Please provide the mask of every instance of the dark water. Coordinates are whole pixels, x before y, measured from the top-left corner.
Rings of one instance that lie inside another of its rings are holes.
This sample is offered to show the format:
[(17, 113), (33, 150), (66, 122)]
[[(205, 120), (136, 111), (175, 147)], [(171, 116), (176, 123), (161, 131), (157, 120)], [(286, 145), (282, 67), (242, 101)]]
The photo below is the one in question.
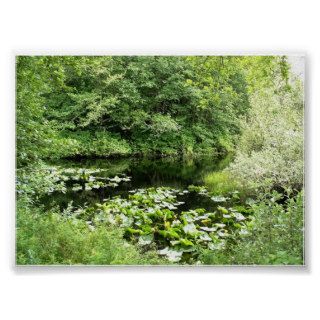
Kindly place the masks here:
[[(66, 160), (57, 162), (52, 164), (65, 168), (107, 169), (107, 170), (96, 174), (101, 177), (111, 177), (125, 175), (131, 177), (131, 181), (125, 182), (120, 182), (119, 186), (96, 189), (88, 191), (72, 191), (70, 187), (65, 194), (59, 192), (55, 192), (50, 195), (43, 198), (42, 201), (45, 206), (59, 205), (61, 209), (66, 208), (69, 202), (72, 201), (74, 206), (80, 206), (91, 205), (117, 195), (124, 197), (128, 196), (130, 190), (153, 187), (170, 187), (183, 190), (190, 185), (203, 185), (203, 180), (206, 174), (213, 171), (220, 171), (229, 163), (230, 159), (228, 158), (217, 159), (207, 158), (186, 160), (171, 158), (149, 159), (126, 158), (124, 159), (106, 159)], [(209, 198), (195, 192), (191, 192), (182, 196), (178, 196), (178, 200), (186, 203), (178, 208), (181, 210), (185, 210), (198, 208), (213, 209), (213, 202)]]

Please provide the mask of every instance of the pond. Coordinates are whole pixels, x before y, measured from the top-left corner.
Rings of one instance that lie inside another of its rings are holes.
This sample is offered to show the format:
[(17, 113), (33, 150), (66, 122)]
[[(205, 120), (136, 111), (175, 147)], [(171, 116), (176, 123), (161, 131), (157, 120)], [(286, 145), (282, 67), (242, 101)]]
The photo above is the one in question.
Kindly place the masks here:
[[(63, 168), (82, 168), (92, 170), (98, 169), (103, 171), (97, 173), (93, 173), (97, 180), (101, 179), (112, 178), (116, 176), (123, 177), (123, 176), (130, 177), (130, 181), (123, 181), (114, 187), (102, 187), (98, 189), (72, 191), (72, 188), (67, 188), (66, 193), (56, 192), (42, 198), (42, 202), (47, 208), (57, 204), (64, 210), (72, 200), (74, 206), (80, 206), (91, 205), (109, 198), (116, 196), (127, 197), (130, 191), (143, 188), (158, 187), (169, 187), (182, 190), (187, 189), (189, 185), (202, 186), (205, 175), (213, 171), (220, 171), (230, 162), (230, 156), (227, 157), (214, 159), (206, 157), (206, 158), (184, 160), (180, 158), (160, 158), (154, 159), (140, 158), (106, 159), (61, 160), (50, 164)], [(213, 209), (214, 204), (209, 198), (201, 196), (196, 192), (191, 192), (179, 197), (184, 203), (178, 210), (185, 210), (197, 208)], [(68, 181), (67, 186), (71, 187), (75, 181)]]
[(137, 244), (147, 250), (156, 248), (159, 255), (164, 255), (170, 262), (194, 263), (202, 249), (221, 250), (227, 246), (228, 241), (233, 241), (240, 236), (247, 234), (247, 213), (236, 190), (227, 193), (218, 195), (208, 190), (204, 185), (204, 177), (209, 173), (221, 171), (230, 162), (230, 156), (223, 159), (204, 158), (187, 160), (170, 158), (150, 159), (139, 159), (135, 158), (115, 159), (66, 160), (52, 163), (52, 167), (48, 168), (48, 174), (56, 181), (55, 188), (40, 200), (48, 208), (58, 205), (62, 211), (85, 221), (94, 231), (97, 226), (118, 226), (124, 229), (124, 236), (127, 240)]

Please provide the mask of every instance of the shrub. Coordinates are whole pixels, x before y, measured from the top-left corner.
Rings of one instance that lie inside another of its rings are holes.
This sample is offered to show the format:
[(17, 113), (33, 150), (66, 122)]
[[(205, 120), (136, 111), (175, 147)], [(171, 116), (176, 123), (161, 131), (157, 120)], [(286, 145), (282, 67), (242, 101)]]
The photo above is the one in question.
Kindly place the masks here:
[(105, 131), (99, 131), (94, 133), (89, 131), (77, 131), (75, 132), (65, 132), (64, 135), (54, 141), (53, 152), (48, 151), (47, 158), (55, 158), (79, 156), (94, 156), (105, 157), (119, 155), (126, 155), (131, 154), (132, 150), (128, 142), (116, 135)]
[(254, 95), (250, 102), (252, 106), (248, 120), (242, 124), (242, 134), (237, 149), (237, 153), (234, 161), (227, 170), (233, 175), (239, 178), (249, 186), (258, 187), (269, 185), (276, 187), (285, 187), (292, 186), (296, 188), (301, 188), (303, 181), (303, 111), (302, 94), (298, 88), (293, 91), (282, 95), (276, 95), (270, 91), (262, 93), (260, 92)]
[(290, 265), (300, 265), (304, 263), (303, 216), (303, 192), (299, 192), (296, 196), (292, 195), (289, 189), (286, 195), (278, 193), (274, 191), (261, 194), (258, 199), (250, 204), (253, 218), (249, 226), (251, 230), (249, 234), (245, 235), (235, 243), (230, 245), (225, 251), (217, 251), (215, 252), (204, 250), (201, 256), (201, 261), (205, 264), (242, 264), (249, 265), (253, 264), (266, 265), (272, 264), (277, 265), (281, 264)]

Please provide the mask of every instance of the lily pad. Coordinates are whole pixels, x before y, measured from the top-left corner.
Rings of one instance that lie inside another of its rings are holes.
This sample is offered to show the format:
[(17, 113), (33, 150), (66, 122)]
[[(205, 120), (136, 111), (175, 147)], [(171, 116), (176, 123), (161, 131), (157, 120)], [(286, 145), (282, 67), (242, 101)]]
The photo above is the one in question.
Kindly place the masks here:
[(193, 235), (197, 233), (198, 231), (194, 223), (190, 223), (186, 225), (183, 228), (184, 232), (187, 234)]
[(227, 200), (227, 198), (223, 196), (214, 196), (210, 198), (215, 202), (226, 202)]
[(200, 227), (201, 230), (209, 232), (212, 232), (217, 230), (217, 228), (213, 227), (209, 228), (211, 227)]
[(148, 234), (146, 235), (142, 235), (139, 237), (138, 244), (142, 246), (143, 246), (151, 244), (154, 238), (152, 234)]
[(177, 262), (180, 261), (183, 253), (182, 251), (178, 251), (171, 249), (168, 247), (165, 248), (157, 252), (161, 255), (165, 255), (169, 261), (173, 262)]
[(82, 186), (78, 184), (75, 184), (72, 188), (73, 191), (78, 191), (82, 190)]
[(172, 223), (172, 227), (178, 226), (182, 224), (181, 223), (179, 220), (174, 220)]
[(200, 240), (205, 241), (212, 241), (212, 238), (206, 233), (204, 233), (200, 235)]
[(208, 248), (211, 250), (220, 250), (224, 248), (225, 247), (225, 243), (223, 242), (220, 242), (216, 243), (210, 243), (208, 244)]
[(227, 225), (226, 224), (220, 223), (215, 223), (215, 227), (216, 226), (219, 228), (223, 228)]
[(247, 219), (240, 213), (238, 212), (233, 212), (234, 215), (237, 221), (242, 221)]
[(107, 179), (110, 181), (118, 183), (122, 181), (124, 179), (122, 178), (121, 178), (116, 175), (115, 177)]

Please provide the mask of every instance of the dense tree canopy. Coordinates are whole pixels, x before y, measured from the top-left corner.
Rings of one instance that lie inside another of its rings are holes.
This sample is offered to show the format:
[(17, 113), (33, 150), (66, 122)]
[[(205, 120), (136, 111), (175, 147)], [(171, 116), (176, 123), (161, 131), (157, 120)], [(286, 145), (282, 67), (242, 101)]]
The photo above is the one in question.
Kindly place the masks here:
[(17, 129), (18, 165), (24, 165), (40, 157), (101, 156), (134, 154), (155, 155), (176, 155), (211, 154), (228, 151), (233, 148), (235, 134), (239, 133), (239, 119), (247, 114), (249, 107), (249, 93), (271, 84), (276, 73), (282, 74), (285, 80), (285, 59), (274, 57), (201, 56), (195, 57), (177, 56), (39, 56), (39, 57), (17, 57)]

